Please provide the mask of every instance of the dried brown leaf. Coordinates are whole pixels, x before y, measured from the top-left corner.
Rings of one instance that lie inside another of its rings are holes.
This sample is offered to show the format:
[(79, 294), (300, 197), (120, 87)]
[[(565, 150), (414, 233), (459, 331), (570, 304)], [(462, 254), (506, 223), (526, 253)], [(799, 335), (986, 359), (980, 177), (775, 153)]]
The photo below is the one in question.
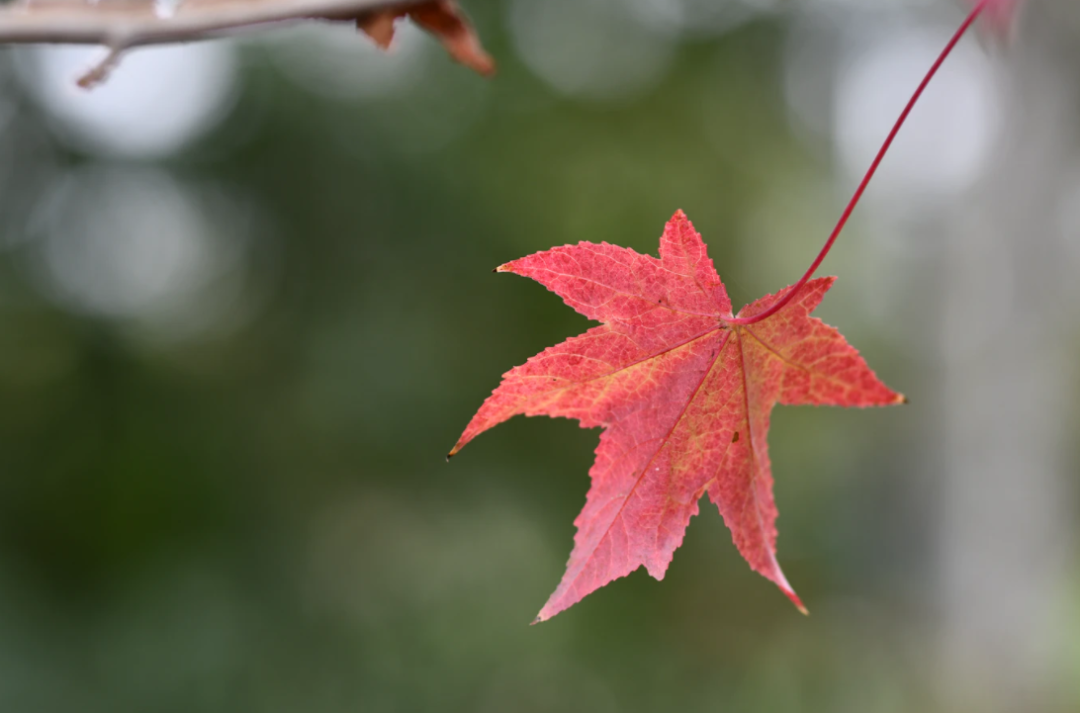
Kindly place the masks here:
[(367, 34), (382, 48), (388, 48), (394, 36), (394, 25), (397, 20), (406, 16), (438, 38), (451, 56), (459, 62), (483, 75), (493, 74), (495, 67), (493, 59), (483, 48), (475, 31), (453, 0), (430, 0), (423, 2), (402, 3), (385, 9), (370, 11), (357, 18), (357, 26)]

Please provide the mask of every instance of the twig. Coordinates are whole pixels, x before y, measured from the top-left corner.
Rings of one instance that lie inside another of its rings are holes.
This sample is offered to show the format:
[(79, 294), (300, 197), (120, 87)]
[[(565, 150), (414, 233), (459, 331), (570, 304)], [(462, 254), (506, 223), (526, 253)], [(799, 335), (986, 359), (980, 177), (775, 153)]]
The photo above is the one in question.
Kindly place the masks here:
[(399, 4), (385, 0), (186, 0), (170, 17), (158, 16), (151, 2), (121, 2), (105, 0), (95, 4), (85, 0), (38, 0), (32, 3), (12, 4), (0, 7), (0, 43), (37, 43), (100, 44), (117, 51), (141, 46), (194, 41), (231, 35), (250, 27), (308, 19), (351, 20), (367, 12)]
[(395, 19), (407, 16), (438, 37), (452, 57), (482, 74), (489, 75), (494, 71), (494, 63), (481, 46), (470, 24), (460, 13), (454, 0), (187, 0), (172, 12), (159, 13), (152, 0), (22, 0), (0, 8), (0, 43), (40, 43), (101, 44), (109, 49), (107, 56), (78, 79), (79, 86), (89, 88), (105, 81), (127, 50), (146, 45), (186, 42), (224, 36), (267, 25), (316, 19), (351, 22), (385, 48), (393, 37)]
[(110, 48), (104, 58), (78, 78), (76, 82), (78, 86), (84, 89), (90, 89), (106, 81), (113, 70), (119, 63), (124, 50), (120, 48)]

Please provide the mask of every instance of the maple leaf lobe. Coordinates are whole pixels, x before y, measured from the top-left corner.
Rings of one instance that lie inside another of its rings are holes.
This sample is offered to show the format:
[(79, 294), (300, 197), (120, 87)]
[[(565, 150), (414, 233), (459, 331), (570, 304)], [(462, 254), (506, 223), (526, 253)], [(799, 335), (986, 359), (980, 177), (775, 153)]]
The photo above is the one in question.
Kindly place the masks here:
[[(500, 266), (497, 271), (529, 276), (560, 296), (571, 308), (602, 324), (541, 352), (507, 373), (467, 426), (451, 455), (482, 432), (517, 414), (575, 418), (582, 427), (603, 427), (585, 505), (575, 521), (575, 544), (562, 580), (536, 619), (545, 621), (603, 585), (642, 566), (656, 579), (661, 579), (706, 493), (723, 517), (741, 554), (752, 568), (775, 583), (802, 612), (806, 610), (776, 562), (776, 513), (767, 438), (771, 409), (776, 403), (863, 406), (897, 404), (904, 398), (885, 387), (837, 330), (810, 316), (835, 278), (812, 279), (782, 310), (750, 326), (732, 322), (731, 303), (701, 238), (680, 210), (665, 226), (658, 258), (606, 243), (581, 243), (553, 248)], [(783, 291), (756, 301), (739, 312), (740, 319), (762, 313), (784, 295)]]

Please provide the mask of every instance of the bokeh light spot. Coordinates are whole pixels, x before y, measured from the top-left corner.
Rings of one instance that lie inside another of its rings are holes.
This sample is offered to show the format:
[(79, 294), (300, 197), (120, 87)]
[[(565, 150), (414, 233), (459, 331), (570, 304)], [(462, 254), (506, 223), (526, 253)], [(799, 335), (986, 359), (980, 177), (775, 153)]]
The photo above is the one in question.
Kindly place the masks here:
[(174, 154), (213, 128), (229, 111), (235, 94), (237, 74), (233, 46), (226, 41), (134, 49), (124, 56), (105, 82), (89, 91), (76, 86), (76, 79), (104, 56), (104, 49), (78, 46), (36, 46), (20, 51), (17, 65), (21, 81), (48, 114), (60, 139), (74, 148), (100, 155), (135, 158), (159, 158)]

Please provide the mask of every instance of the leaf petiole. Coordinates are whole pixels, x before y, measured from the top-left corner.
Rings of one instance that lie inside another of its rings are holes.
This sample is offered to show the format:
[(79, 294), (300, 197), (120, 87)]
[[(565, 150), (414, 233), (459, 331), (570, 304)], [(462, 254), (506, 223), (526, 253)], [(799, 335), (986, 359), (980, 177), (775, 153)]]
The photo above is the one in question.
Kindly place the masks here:
[(909, 115), (931, 81), (962, 38), (982, 13), (995, 0), (981, 0), (975, 6), (951, 38), (931, 67), (901, 113), (846, 207), (841, 215), (840, 219), (817, 256), (806, 272), (795, 285), (785, 291), (777, 301), (767, 309), (757, 314), (743, 318), (736, 317), (725, 320), (728, 324), (751, 325), (766, 319), (785, 307), (811, 278), (830, 251), (849, 219)]

